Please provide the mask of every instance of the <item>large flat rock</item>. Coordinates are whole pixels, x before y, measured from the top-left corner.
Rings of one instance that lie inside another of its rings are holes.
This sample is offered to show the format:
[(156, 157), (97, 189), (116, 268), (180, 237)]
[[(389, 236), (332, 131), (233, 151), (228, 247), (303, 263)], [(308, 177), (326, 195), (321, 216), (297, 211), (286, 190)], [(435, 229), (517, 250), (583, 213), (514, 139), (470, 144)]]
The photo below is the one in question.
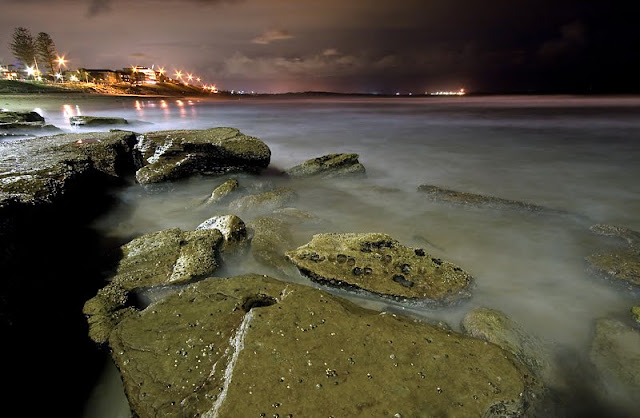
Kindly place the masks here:
[(219, 174), (244, 171), (249, 172), (258, 172), (267, 167), (270, 161), (271, 152), (267, 145), (259, 139), (245, 135), (235, 128), (222, 127), (203, 130), (178, 130), (150, 132), (139, 136), (139, 142), (137, 147), (142, 154), (144, 166), (136, 174), (137, 181), (143, 184), (175, 180), (197, 174)]
[(335, 234), (316, 234), (308, 244), (286, 253), (289, 260), (295, 264), (302, 273), (315, 281), (326, 285), (365, 290), (385, 297), (429, 300), (440, 303), (453, 301), (468, 296), (472, 279), (469, 274), (453, 263), (436, 258), (422, 249), (405, 246), (386, 234), (376, 233), (359, 234), (351, 233)]
[(0, 207), (8, 200), (18, 201), (31, 204), (52, 202), (69, 192), (68, 188), (73, 183), (97, 174), (112, 177), (121, 176), (132, 169), (133, 159), (132, 152), (136, 139), (133, 132), (117, 131), (115, 132), (100, 132), (77, 134), (65, 134), (0, 143)]
[(494, 345), (395, 315), (366, 310), (322, 291), (257, 275), (224, 279), (211, 278), (197, 283), (122, 320), (110, 336), (111, 353), (122, 376), (126, 393), (134, 414), (140, 417), (229, 417), (398, 416), (407, 417), (430, 416), (523, 416), (537, 387), (530, 374), (513, 356)]

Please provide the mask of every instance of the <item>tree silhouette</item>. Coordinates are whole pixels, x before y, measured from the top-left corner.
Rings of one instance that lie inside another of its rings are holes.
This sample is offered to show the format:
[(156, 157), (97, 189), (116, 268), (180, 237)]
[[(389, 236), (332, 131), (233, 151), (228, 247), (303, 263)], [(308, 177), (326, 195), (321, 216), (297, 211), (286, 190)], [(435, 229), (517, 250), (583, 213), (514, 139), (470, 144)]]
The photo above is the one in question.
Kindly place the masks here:
[(36, 57), (36, 48), (34, 40), (29, 30), (23, 27), (19, 27), (14, 30), (11, 44), (9, 44), (15, 58), (22, 63), (25, 67), (33, 64)]
[(56, 58), (56, 52), (55, 45), (52, 39), (48, 33), (40, 32), (36, 40), (36, 50), (39, 60), (45, 67), (49, 69), (50, 74), (55, 74), (54, 66), (54, 62)]

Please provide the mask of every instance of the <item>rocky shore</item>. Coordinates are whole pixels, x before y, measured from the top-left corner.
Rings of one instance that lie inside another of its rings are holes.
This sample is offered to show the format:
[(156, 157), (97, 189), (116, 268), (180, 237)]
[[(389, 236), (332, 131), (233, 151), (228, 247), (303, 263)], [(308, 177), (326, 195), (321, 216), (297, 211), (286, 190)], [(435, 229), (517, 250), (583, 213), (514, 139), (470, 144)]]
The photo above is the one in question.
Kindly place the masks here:
[[(256, 186), (242, 176), (260, 179), (271, 160), (271, 151), (265, 142), (229, 127), (141, 133), (118, 131), (46, 136), (0, 144), (0, 264), (5, 272), (0, 282), (3, 331), (25, 352), (14, 354), (26, 371), (16, 381), (28, 385), (39, 366), (35, 356), (56, 340), (68, 317), (80, 322), (95, 351), (107, 350), (118, 368), (133, 416), (316, 416), (319, 410), (326, 416), (457, 416), (508, 417), (553, 415), (549, 393), (554, 384), (553, 361), (536, 340), (500, 311), (482, 308), (470, 311), (462, 321), (460, 332), (393, 313), (365, 309), (333, 293), (334, 289), (438, 309), (463, 302), (474, 294), (472, 272), (422, 248), (410, 247), (379, 231), (364, 233), (331, 231), (331, 224), (295, 207), (305, 181), (332, 181), (345, 178), (355, 182), (367, 175), (356, 154), (331, 154), (315, 158), (277, 174), (292, 181), (284, 187), (262, 182)], [(101, 257), (99, 239), (82, 241), (86, 222), (103, 208), (108, 190), (136, 182), (143, 188), (196, 176), (233, 175), (201, 200), (200, 206), (226, 210), (229, 214), (206, 219), (193, 230), (172, 228), (141, 235), (114, 246), (108, 258)], [(640, 389), (636, 376), (640, 374), (637, 353), (627, 351), (620, 339), (638, 339), (638, 328), (605, 317), (596, 323), (591, 357), (594, 369), (633, 392)], [(622, 238), (627, 247), (603, 244), (603, 252), (587, 258), (591, 271), (637, 286), (640, 234), (625, 228), (599, 225), (592, 227), (595, 233)], [(541, 206), (426, 186), (419, 188), (432, 199), (500, 210), (548, 211)], [(290, 228), (302, 222), (316, 225), (317, 232), (306, 245), (297, 245)], [(253, 273), (230, 277), (220, 273), (250, 260), (260, 267)], [(61, 372), (78, 360), (71, 351), (54, 350)], [(35, 286), (40, 295), (31, 303), (20, 299)], [(31, 266), (35, 255), (48, 252), (44, 265)], [(37, 323), (42, 332), (35, 335), (28, 333)], [(46, 318), (58, 308), (65, 315)], [(75, 272), (77, 256), (86, 257)]]

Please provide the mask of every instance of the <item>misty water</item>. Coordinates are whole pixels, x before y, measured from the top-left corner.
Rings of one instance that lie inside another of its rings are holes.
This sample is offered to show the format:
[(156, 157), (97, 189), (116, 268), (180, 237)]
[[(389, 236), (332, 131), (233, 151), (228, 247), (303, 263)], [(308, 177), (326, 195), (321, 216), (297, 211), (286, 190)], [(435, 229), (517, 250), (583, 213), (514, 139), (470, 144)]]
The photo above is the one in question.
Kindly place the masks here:
[[(617, 244), (589, 231), (591, 224), (604, 223), (640, 230), (640, 98), (537, 97), (517, 97), (260, 99), (240, 97), (236, 100), (137, 99), (51, 103), (40, 109), (49, 122), (69, 130), (68, 115), (116, 116), (142, 122), (131, 126), (137, 132), (168, 129), (195, 129), (229, 125), (263, 140), (272, 150), (271, 167), (263, 177), (235, 176), (248, 187), (262, 188), (286, 185), (295, 189), (301, 198), (293, 206), (316, 215), (321, 220), (293, 226), (296, 246), (307, 243), (315, 232), (385, 232), (404, 244), (422, 248), (467, 270), (475, 279), (471, 298), (451, 307), (435, 308), (428, 305), (393, 303), (375, 297), (337, 292), (364, 306), (379, 310), (390, 310), (425, 319), (442, 320), (458, 331), (463, 314), (477, 307), (490, 307), (504, 312), (553, 353), (555, 388), (567, 404), (584, 400), (604, 405), (620, 400), (608, 382), (600, 380), (588, 359), (596, 318), (616, 318), (631, 324), (630, 308), (639, 303), (638, 291), (587, 273), (584, 257)], [(119, 244), (139, 235), (171, 227), (192, 229), (211, 216), (229, 214), (222, 208), (201, 208), (198, 204), (229, 176), (195, 178), (148, 189), (133, 183), (115, 194), (116, 206), (95, 223), (95, 228)], [(341, 152), (358, 154), (368, 173), (365, 179), (352, 180), (292, 181), (276, 174), (312, 157)], [(445, 205), (427, 200), (416, 188), (422, 184), (516, 200), (565, 211), (565, 215)], [(110, 364), (87, 405), (87, 416), (129, 416), (115, 368)], [(313, 285), (293, 270), (289, 275), (269, 271), (256, 262), (226, 267), (219, 275), (232, 275), (248, 272), (265, 272), (287, 280)], [(243, 214), (243, 221), (250, 222), (258, 213)]]

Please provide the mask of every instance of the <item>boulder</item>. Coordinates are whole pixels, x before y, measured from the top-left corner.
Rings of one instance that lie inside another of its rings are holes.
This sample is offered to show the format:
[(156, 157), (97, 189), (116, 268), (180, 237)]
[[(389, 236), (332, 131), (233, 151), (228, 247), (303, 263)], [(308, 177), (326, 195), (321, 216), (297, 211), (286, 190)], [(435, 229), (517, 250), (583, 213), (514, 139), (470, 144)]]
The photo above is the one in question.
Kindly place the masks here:
[(315, 177), (328, 178), (357, 175), (361, 176), (365, 174), (365, 168), (358, 160), (358, 154), (331, 154), (308, 160), (301, 164), (291, 168), (285, 172), (291, 177)]
[(286, 253), (287, 258), (297, 266), (301, 273), (321, 284), (354, 289), (360, 289), (386, 297), (397, 299), (411, 299), (447, 303), (470, 296), (471, 276), (456, 265), (433, 256), (422, 249), (404, 246), (386, 234), (376, 233), (315, 234), (314, 235), (310, 243)]
[(605, 382), (606, 391), (614, 398), (619, 398), (622, 402), (631, 400), (637, 402), (637, 396), (640, 391), (640, 331), (614, 319), (603, 318), (596, 321), (595, 333), (591, 348), (590, 355), (591, 360)]
[(256, 275), (222, 279), (206, 279), (124, 318), (114, 329), (109, 340), (111, 354), (121, 374), (125, 391), (134, 415), (141, 418), (161, 416), (246, 417), (273, 416), (292, 417), (325, 416), (456, 416), (515, 417), (524, 415), (539, 387), (528, 371), (513, 356), (494, 345), (399, 316), (367, 310), (317, 289)]
[(520, 326), (500, 311), (487, 308), (477, 308), (467, 313), (464, 317), (461, 324), (463, 330), (467, 335), (493, 343), (512, 353), (530, 368), (534, 372), (538, 374), (549, 372), (550, 367), (549, 356), (545, 352), (543, 345), (537, 338), (524, 332)]
[(595, 233), (601, 235), (618, 238), (626, 242), (626, 247), (617, 247), (609, 251), (604, 251), (593, 254), (585, 258), (588, 264), (588, 270), (594, 274), (630, 285), (635, 287), (640, 286), (640, 233), (626, 228), (616, 226), (596, 224), (589, 229)]
[(118, 117), (108, 117), (86, 116), (72, 116), (68, 119), (71, 126), (94, 127), (106, 126), (117, 125), (125, 125), (128, 123), (126, 119)]
[(121, 247), (122, 257), (114, 275), (106, 286), (98, 291), (97, 295), (85, 303), (83, 313), (87, 316), (90, 327), (89, 335), (95, 342), (104, 343), (113, 328), (131, 308), (131, 304), (135, 303), (135, 293), (149, 288), (183, 283), (212, 274), (219, 266), (219, 247), (223, 240), (222, 234), (216, 229), (209, 229), (194, 231), (184, 231), (175, 228), (144, 235), (135, 239)]
[(245, 213), (247, 212), (263, 214), (285, 207), (296, 201), (298, 199), (298, 195), (294, 190), (284, 187), (283, 187), (256, 194), (249, 195), (241, 197), (233, 201), (229, 205), (229, 210), (241, 213)]
[(280, 219), (269, 217), (258, 217), (249, 225), (253, 235), (251, 242), (251, 253), (254, 259), (259, 262), (275, 271), (286, 272), (290, 270), (292, 266), (287, 260), (284, 252), (294, 246), (292, 234), (290, 228), (290, 224)]
[(417, 187), (418, 191), (424, 194), (429, 200), (437, 202), (476, 207), (486, 207), (498, 209), (512, 209), (533, 212), (541, 212), (562, 214), (566, 214), (567, 212), (525, 202), (518, 201), (483, 195), (446, 189), (432, 185), (424, 184)]
[(267, 167), (270, 161), (271, 152), (267, 145), (259, 139), (245, 135), (233, 128), (213, 128), (204, 130), (179, 130), (150, 132), (139, 136), (139, 141), (137, 148), (142, 154), (144, 166), (136, 174), (136, 178), (141, 184), (154, 183), (175, 180), (197, 174), (222, 174), (230, 172), (258, 172)]
[(223, 254), (230, 254), (242, 252), (242, 250), (246, 249), (248, 242), (247, 230), (244, 222), (237, 215), (225, 215), (221, 216), (215, 216), (208, 219), (196, 227), (196, 230), (217, 229), (222, 235), (224, 239), (220, 249)]

